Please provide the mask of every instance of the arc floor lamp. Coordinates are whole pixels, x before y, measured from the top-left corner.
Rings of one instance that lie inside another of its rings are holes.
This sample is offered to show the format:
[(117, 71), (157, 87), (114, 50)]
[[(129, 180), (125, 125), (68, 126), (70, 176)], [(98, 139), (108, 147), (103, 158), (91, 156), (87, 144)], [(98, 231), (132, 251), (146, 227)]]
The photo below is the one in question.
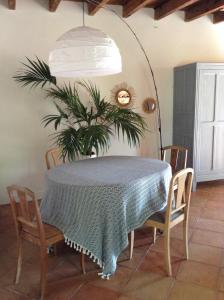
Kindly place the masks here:
[[(85, 25), (84, 10), (85, 6), (85, 2), (83, 2), (83, 25), (72, 29), (63, 34), (56, 42), (54, 47), (51, 51), (49, 57), (49, 65), (51, 74), (57, 77), (68, 77), (72, 78), (79, 77), (102, 76), (119, 73), (122, 71), (122, 63), (119, 49), (114, 41), (106, 34), (100, 30), (89, 27)], [(86, 0), (88, 4), (98, 5), (102, 8), (111, 12), (127, 27), (135, 39), (143, 54), (146, 60), (153, 83), (157, 103), (159, 139), (160, 143), (160, 153), (162, 158), (162, 149), (163, 145), (162, 140), (161, 116), (159, 99), (157, 86), (154, 73), (148, 56), (139, 38), (133, 29), (116, 11), (102, 4), (96, 0)]]

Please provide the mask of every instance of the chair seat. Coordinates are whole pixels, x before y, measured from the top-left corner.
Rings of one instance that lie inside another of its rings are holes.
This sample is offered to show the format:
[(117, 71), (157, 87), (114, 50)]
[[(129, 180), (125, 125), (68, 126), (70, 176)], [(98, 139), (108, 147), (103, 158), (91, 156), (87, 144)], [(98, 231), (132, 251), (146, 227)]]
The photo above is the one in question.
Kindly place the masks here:
[(64, 236), (62, 232), (58, 229), (55, 227), (51, 225), (47, 224), (44, 223), (43, 226), (44, 224), (45, 235), (47, 244), (50, 245), (58, 242), (64, 240)]
[[(64, 238), (63, 234), (60, 230), (53, 226), (45, 223), (43, 223), (46, 242), (48, 245), (51, 244), (56, 243), (59, 241), (64, 240)], [(24, 227), (22, 231), (23, 237), (24, 238), (29, 240), (34, 243), (39, 245), (40, 243), (40, 237), (37, 225), (37, 224), (34, 220), (33, 225), (35, 225), (37, 227), (33, 229), (32, 228), (28, 228)]]
[(45, 236), (47, 240), (48, 239), (58, 235), (61, 236), (63, 236), (63, 234), (60, 230), (53, 226), (45, 223), (43, 223), (45, 232)]
[[(160, 211), (155, 213), (151, 216), (150, 216), (148, 220), (150, 220), (155, 221), (160, 223), (165, 224), (166, 210), (167, 209), (164, 209)], [(181, 209), (180, 211), (178, 211), (173, 214), (171, 214), (171, 221), (173, 221), (184, 213), (183, 212)]]

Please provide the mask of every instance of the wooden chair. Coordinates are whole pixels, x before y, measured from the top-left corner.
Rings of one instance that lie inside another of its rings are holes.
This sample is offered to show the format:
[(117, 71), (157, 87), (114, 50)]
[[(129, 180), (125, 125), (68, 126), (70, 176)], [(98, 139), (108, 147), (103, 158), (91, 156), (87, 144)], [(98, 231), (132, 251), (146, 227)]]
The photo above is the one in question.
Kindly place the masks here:
[(45, 159), (47, 167), (48, 170), (52, 168), (53, 167), (60, 165), (64, 162), (63, 161), (61, 157), (61, 153), (59, 148), (52, 148), (47, 151), (45, 155)]
[(167, 152), (170, 151), (170, 164), (172, 169), (172, 173), (174, 174), (178, 171), (182, 169), (186, 168), (187, 164), (188, 149), (182, 146), (178, 146), (174, 145), (175, 146), (167, 146), (162, 149), (162, 160), (165, 161)]
[(183, 229), (186, 259), (190, 258), (189, 257), (188, 244), (188, 227), (189, 213), (191, 193), (193, 176), (193, 169), (187, 168), (176, 173), (172, 178), (170, 184), (168, 198), (167, 206), (165, 209), (154, 214), (143, 224), (149, 227), (153, 227), (153, 241), (155, 244), (156, 238), (156, 232), (158, 228), (163, 231), (164, 238), (165, 254), (165, 261), (168, 275), (172, 277), (172, 273), (170, 257), (170, 229), (183, 221)]
[(134, 240), (134, 231), (131, 231), (129, 235), (129, 259), (130, 261), (133, 257)]
[[(47, 250), (50, 245), (53, 245), (60, 241), (64, 240), (63, 234), (56, 228), (50, 225), (46, 224), (42, 222), (38, 203), (33, 192), (26, 188), (14, 185), (7, 187), (7, 188), (15, 226), (17, 238), (17, 248), (18, 254), (17, 267), (15, 279), (15, 284), (18, 284), (20, 278), (22, 263), (22, 240), (28, 241), (40, 247), (41, 267), (40, 283), (41, 291), (41, 300), (43, 300), (46, 288), (47, 276), (47, 263), (48, 259)], [(81, 256), (81, 262), (83, 273), (85, 273), (84, 264), (84, 259), (83, 261), (84, 253)]]

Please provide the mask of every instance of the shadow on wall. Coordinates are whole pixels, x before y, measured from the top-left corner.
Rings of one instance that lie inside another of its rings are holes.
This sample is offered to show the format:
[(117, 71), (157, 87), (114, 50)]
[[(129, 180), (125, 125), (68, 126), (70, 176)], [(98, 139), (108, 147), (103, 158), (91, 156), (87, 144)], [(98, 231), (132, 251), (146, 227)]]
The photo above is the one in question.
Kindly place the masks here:
[(44, 0), (35, 0), (33, 1), (41, 7), (43, 7), (43, 8), (48, 10), (48, 1)]
[(145, 157), (156, 158), (160, 158), (159, 154), (160, 148), (159, 135), (157, 119), (157, 113), (153, 112), (155, 113), (149, 114), (144, 114), (144, 117), (146, 122), (148, 126), (148, 130), (145, 133), (140, 145), (140, 147), (138, 150), (138, 155)]
[(0, 0), (0, 6), (2, 6), (6, 8), (8, 8), (8, 4), (6, 3), (9, 3), (5, 0)]
[[(34, 2), (40, 7), (45, 8), (43, 9), (48, 10), (48, 1), (44, 0), (33, 0), (33, 2)], [(0, 7), (2, 6), (8, 9), (8, 1), (6, 0), (0, 0)], [(16, 5), (19, 5), (19, 0), (17, 4), (16, 2)]]
[(26, 144), (22, 142), (19, 145), (18, 140), (22, 137), (20, 137), (16, 141), (15, 138), (11, 139), (12, 143), (7, 152), (3, 153), (3, 155), (0, 164), (1, 169), (0, 176), (0, 203), (8, 203), (8, 198), (6, 192), (6, 186), (13, 184), (16, 184), (28, 187), (36, 193), (37, 197), (41, 197), (42, 192), (44, 187), (44, 178), (46, 167), (44, 158), (46, 147), (44, 148), (44, 143), (38, 143), (41, 140), (37, 140), (36, 144)]
[(143, 157), (147, 157), (151, 158), (160, 159), (159, 154), (159, 148), (158, 138), (157, 134), (146, 133), (145, 137), (141, 143), (140, 147), (138, 151), (138, 155), (142, 156)]

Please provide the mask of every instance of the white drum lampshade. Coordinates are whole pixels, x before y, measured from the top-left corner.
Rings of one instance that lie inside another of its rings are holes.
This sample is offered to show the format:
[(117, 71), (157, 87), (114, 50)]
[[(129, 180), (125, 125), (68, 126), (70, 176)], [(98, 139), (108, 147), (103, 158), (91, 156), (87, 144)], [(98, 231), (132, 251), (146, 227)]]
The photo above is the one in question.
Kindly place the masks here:
[(114, 41), (106, 34), (99, 30), (85, 26), (81, 26), (70, 30), (61, 36), (56, 42), (54, 47), (50, 53), (49, 58), (49, 64), (51, 75), (58, 77), (68, 77), (72, 78), (79, 77), (101, 76), (119, 73), (122, 71), (122, 65), (120, 53), (118, 48)]

